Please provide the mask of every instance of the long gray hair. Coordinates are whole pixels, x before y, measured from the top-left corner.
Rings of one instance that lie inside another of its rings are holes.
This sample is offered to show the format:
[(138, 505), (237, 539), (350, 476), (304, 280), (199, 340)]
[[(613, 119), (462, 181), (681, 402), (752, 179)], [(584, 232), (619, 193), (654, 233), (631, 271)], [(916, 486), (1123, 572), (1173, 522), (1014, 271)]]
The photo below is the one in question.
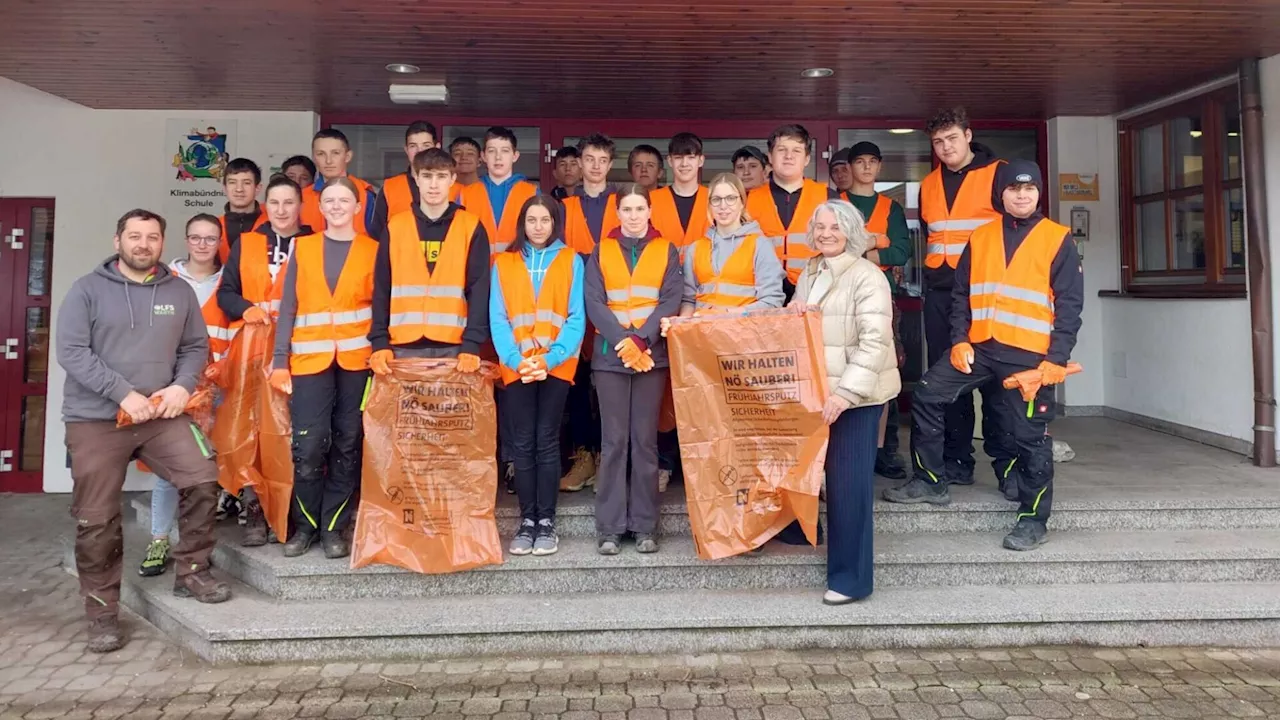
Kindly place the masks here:
[(814, 223), (818, 214), (825, 209), (830, 210), (834, 214), (839, 229), (847, 237), (846, 252), (861, 257), (874, 246), (871, 234), (867, 231), (864, 218), (858, 210), (849, 202), (842, 200), (828, 200), (818, 206), (809, 222), (807, 241), (810, 247), (814, 247)]

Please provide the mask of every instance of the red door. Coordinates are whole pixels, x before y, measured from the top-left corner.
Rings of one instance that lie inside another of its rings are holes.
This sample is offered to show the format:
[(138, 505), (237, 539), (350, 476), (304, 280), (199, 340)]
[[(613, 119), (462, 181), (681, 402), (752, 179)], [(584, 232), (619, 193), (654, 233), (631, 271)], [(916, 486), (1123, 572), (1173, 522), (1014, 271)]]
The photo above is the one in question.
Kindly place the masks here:
[(50, 199), (0, 199), (0, 319), (0, 492), (39, 492), (42, 488), (45, 428), (48, 415), (47, 400), (47, 372), (51, 356), (51, 313), (50, 300), (53, 250), (54, 202)]

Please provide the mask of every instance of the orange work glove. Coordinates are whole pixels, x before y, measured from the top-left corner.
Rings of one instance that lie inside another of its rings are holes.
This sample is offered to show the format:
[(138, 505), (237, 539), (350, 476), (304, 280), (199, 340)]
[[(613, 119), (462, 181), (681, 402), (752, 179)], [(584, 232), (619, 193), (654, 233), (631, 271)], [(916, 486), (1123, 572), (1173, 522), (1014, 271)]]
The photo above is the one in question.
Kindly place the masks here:
[(1034, 398), (1041, 388), (1043, 383), (1043, 374), (1038, 368), (1019, 372), (1006, 378), (1003, 382), (1003, 386), (1007, 389), (1018, 388), (1023, 401), (1029, 402)]
[(479, 356), (468, 353), (461, 353), (457, 358), (457, 371), (465, 373), (470, 373), (477, 372), (480, 368), (481, 361)]
[(647, 349), (630, 368), (642, 373), (650, 371), (655, 367), (655, 363), (651, 356), (653, 354)]
[(274, 369), (270, 374), (268, 381), (271, 387), (277, 391), (287, 395), (291, 395), (292, 391), (291, 375), (289, 371), (284, 369)]
[(1054, 364), (1048, 361), (1044, 361), (1038, 366), (1038, 370), (1042, 373), (1042, 384), (1047, 385), (1054, 385), (1063, 383), (1067, 377), (1068, 371), (1066, 367)]
[(966, 342), (955, 344), (951, 349), (950, 354), (950, 364), (959, 371), (965, 374), (971, 374), (971, 365), (974, 360), (974, 349), (972, 345)]
[(242, 320), (248, 324), (258, 324), (263, 325), (268, 324), (270, 319), (267, 313), (259, 307), (253, 306), (246, 310), (242, 316)]
[(634, 369), (636, 363), (644, 353), (641, 350), (632, 337), (626, 337), (616, 345), (614, 349), (620, 359), (626, 368)]
[(226, 363), (226, 358), (208, 363), (203, 372), (203, 378), (217, 385), (219, 380), (223, 376)]
[(370, 358), (369, 365), (374, 374), (385, 376), (391, 374), (388, 362), (394, 358), (393, 350), (388, 349), (384, 349), (373, 352)]

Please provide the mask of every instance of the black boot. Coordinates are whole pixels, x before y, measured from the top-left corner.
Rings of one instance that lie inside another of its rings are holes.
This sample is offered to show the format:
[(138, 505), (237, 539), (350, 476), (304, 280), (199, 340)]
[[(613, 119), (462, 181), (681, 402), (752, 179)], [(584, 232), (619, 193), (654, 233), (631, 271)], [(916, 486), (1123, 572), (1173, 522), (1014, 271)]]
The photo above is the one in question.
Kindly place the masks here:
[(268, 527), (260, 503), (253, 502), (246, 506), (246, 522), (242, 529), (240, 545), (244, 547), (257, 547), (266, 545), (268, 540)]
[(932, 483), (915, 477), (906, 483), (896, 488), (889, 488), (884, 491), (882, 496), (887, 501), (895, 503), (906, 504), (928, 503), (938, 505), (946, 505), (950, 503), (950, 496), (947, 482)]
[(1003, 548), (1018, 551), (1026, 551), (1031, 550), (1047, 541), (1047, 528), (1045, 524), (1031, 518), (1020, 518), (1015, 526), (1003, 541)]
[(314, 528), (303, 526), (299, 526), (295, 531), (293, 536), (284, 544), (283, 553), (285, 557), (298, 557), (304, 554), (308, 551), (315, 540), (318, 533)]
[(907, 478), (907, 470), (902, 460), (896, 453), (888, 452), (884, 448), (880, 448), (877, 452), (874, 469), (875, 474), (889, 479), (900, 480)]
[(350, 554), (350, 544), (345, 540), (341, 531), (328, 532), (323, 530), (320, 534), (320, 539), (325, 557), (329, 559), (336, 559), (346, 557)]

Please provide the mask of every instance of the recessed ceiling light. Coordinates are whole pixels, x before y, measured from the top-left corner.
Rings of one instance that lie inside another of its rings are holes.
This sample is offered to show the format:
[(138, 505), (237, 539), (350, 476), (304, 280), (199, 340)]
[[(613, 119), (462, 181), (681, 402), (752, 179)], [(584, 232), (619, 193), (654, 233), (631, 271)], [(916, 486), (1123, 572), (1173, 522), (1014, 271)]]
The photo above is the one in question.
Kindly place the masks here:
[(902, 135), (914, 133), (914, 129), (910, 128), (892, 128), (887, 132), (897, 135)]
[(1189, 134), (1194, 138), (1198, 138), (1202, 136), (1203, 132), (1199, 130), (1191, 130)]
[(1228, 137), (1238, 137), (1240, 133), (1233, 131), (1231, 131), (1227, 133)]
[(415, 65), (404, 63), (391, 63), (385, 66), (386, 70), (393, 73), (404, 74), (414, 74), (420, 72), (420, 68)]
[(817, 67), (815, 68), (809, 68), (802, 71), (800, 76), (807, 78), (823, 78), (833, 76), (835, 71), (830, 68)]

